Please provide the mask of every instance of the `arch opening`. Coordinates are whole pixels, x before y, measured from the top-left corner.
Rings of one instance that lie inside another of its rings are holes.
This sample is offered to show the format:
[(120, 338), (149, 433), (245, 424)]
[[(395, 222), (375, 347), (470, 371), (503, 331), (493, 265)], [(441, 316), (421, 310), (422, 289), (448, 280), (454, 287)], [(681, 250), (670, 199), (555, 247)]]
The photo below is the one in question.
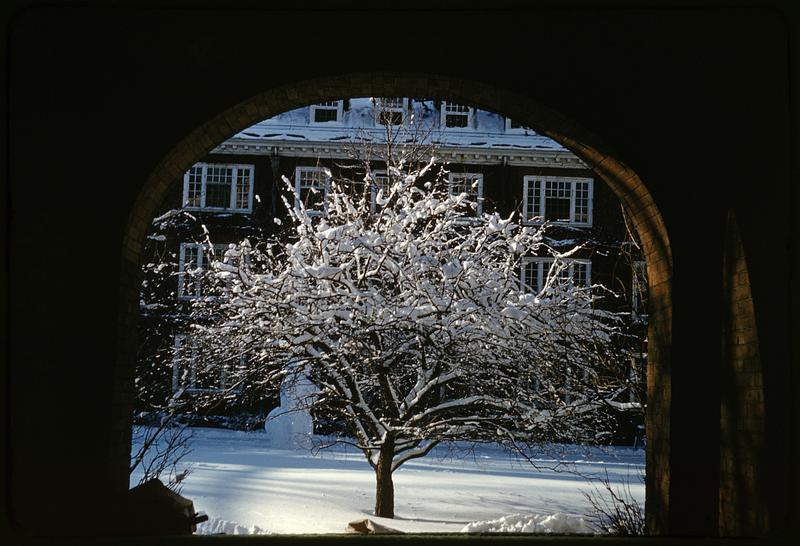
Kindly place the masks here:
[(615, 156), (600, 139), (565, 117), (522, 96), (483, 84), (420, 74), (358, 74), (303, 82), (270, 90), (234, 106), (199, 128), (174, 147), (155, 169), (140, 193), (129, 219), (123, 249), (119, 350), (117, 364), (115, 429), (122, 439), (117, 453), (120, 487), (127, 487), (127, 469), (130, 444), (130, 423), (134, 358), (137, 342), (134, 336), (137, 317), (140, 264), (148, 229), (171, 185), (221, 142), (259, 121), (308, 104), (336, 100), (347, 97), (392, 95), (445, 97), (504, 115), (534, 129), (570, 150), (596, 173), (612, 190), (622, 203), (642, 245), (647, 266), (649, 302), (647, 382), (648, 407), (646, 422), (648, 438), (647, 455), (647, 528), (649, 533), (658, 534), (668, 528), (669, 506), (669, 433), (672, 256), (665, 225), (651, 195), (638, 175)]

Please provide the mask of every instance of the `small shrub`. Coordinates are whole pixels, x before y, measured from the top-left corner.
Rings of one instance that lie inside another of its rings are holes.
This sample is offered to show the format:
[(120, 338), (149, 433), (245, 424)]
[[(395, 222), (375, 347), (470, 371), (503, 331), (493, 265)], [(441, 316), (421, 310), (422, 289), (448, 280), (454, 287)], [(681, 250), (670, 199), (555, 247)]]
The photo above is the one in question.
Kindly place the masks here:
[[(587, 518), (589, 522), (601, 531), (618, 536), (643, 536), (645, 532), (644, 507), (632, 496), (629, 479), (617, 486), (612, 486), (607, 471), (604, 478), (599, 479), (599, 485), (593, 485), (592, 490), (582, 493), (591, 506), (592, 512)], [(644, 482), (644, 475), (640, 472), (639, 477), (640, 481)]]

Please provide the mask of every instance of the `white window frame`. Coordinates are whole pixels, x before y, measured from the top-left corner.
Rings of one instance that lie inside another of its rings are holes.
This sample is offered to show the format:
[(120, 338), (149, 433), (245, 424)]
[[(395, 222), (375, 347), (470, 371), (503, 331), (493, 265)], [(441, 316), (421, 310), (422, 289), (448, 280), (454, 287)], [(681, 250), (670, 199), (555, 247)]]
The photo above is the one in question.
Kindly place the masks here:
[(323, 215), (327, 212), (328, 200), (328, 195), (330, 188), (330, 181), (331, 177), (330, 170), (324, 167), (310, 166), (298, 166), (295, 170), (294, 188), (295, 198), (295, 208), (299, 210), (301, 201), (300, 197), (302, 189), (300, 185), (301, 181), (301, 172), (307, 172), (320, 173), (323, 181), (322, 187), (323, 195), (322, 204), (323, 202), (323, 210), (311, 209), (306, 209), (308, 216), (319, 216)]
[[(327, 101), (310, 105), (309, 108), (309, 125), (324, 125), (337, 123), (341, 123), (343, 119), (343, 110), (344, 100), (337, 100), (335, 101)], [(317, 110), (324, 111), (336, 111), (336, 119), (329, 121), (315, 121), (315, 114)], [(334, 104), (328, 104), (330, 103), (336, 103)]]
[[(199, 358), (197, 345), (193, 343), (194, 336), (190, 334), (176, 334), (174, 337), (173, 370), (172, 379), (172, 392), (176, 393), (181, 390), (181, 364), (184, 358), (181, 354), (182, 344), (191, 343), (191, 355), (188, 361), (190, 368), (188, 380), (182, 392), (189, 393), (199, 393), (222, 392), (228, 390), (228, 371), (227, 366), (215, 362), (209, 365), (219, 366), (219, 376), (218, 381), (220, 386), (213, 388), (197, 387), (197, 364), (203, 361)], [(239, 362), (240, 366), (244, 366), (246, 362), (244, 355), (239, 355)], [(231, 389), (231, 392), (239, 392), (243, 389), (241, 385), (235, 389)]]
[[(440, 111), (440, 124), (441, 128), (448, 131), (469, 130), (473, 130), (473, 125), (475, 113), (475, 109), (470, 106), (450, 101), (442, 101)], [(446, 122), (448, 116), (467, 116), (467, 124), (463, 127), (448, 127)], [(467, 108), (467, 112), (447, 112), (448, 106), (452, 106), (462, 108)]]
[[(183, 209), (190, 210), (217, 212), (229, 212), (248, 213), (252, 212), (253, 206), (254, 175), (255, 169), (254, 165), (248, 164), (196, 163), (184, 174), (183, 183)], [(209, 167), (220, 168), (232, 168), (232, 174), (229, 207), (210, 207), (206, 205), (208, 171)], [(189, 205), (190, 183), (191, 170), (197, 168), (201, 169), (201, 189), (199, 206), (195, 205)], [(249, 169), (247, 200), (246, 207), (237, 206), (238, 196), (239, 170)]]
[[(546, 182), (570, 182), (570, 217), (568, 221), (549, 221), (553, 225), (568, 225), (584, 227), (591, 227), (593, 223), (593, 178), (526, 175), (523, 179), (522, 214), (523, 222), (529, 224), (540, 224), (545, 222), (546, 212)], [(581, 222), (575, 221), (576, 209), (576, 187), (578, 183), (588, 183), (587, 220)], [(538, 199), (539, 207), (538, 214), (530, 215), (528, 208), (528, 201), (529, 187), (536, 182), (540, 182)]]
[(377, 178), (382, 178), (386, 179), (389, 184), (391, 180), (386, 170), (375, 170), (371, 172), (372, 181), (371, 186), (371, 204), (370, 208), (371, 214), (375, 214), (379, 210), (376, 201), (379, 188), (379, 184), (377, 182)]
[[(210, 252), (209, 244), (203, 243), (191, 243), (181, 242), (179, 249), (178, 288), (178, 298), (182, 300), (191, 300), (199, 298), (203, 296), (201, 278), (194, 279), (196, 293), (190, 294), (184, 293), (185, 287), (185, 276), (188, 274), (186, 270), (186, 254), (187, 248), (192, 248), (197, 249), (198, 253), (197, 267), (194, 269), (200, 274), (208, 268), (206, 261), (209, 260)], [(213, 256), (217, 258), (217, 254), (222, 258), (229, 247), (229, 243), (213, 244)]]
[[(400, 124), (391, 124), (394, 126), (399, 126), (405, 124), (407, 119), (407, 115), (409, 108), (409, 99), (406, 97), (373, 97), (372, 99), (375, 110), (375, 121), (377, 125), (387, 126), (380, 122), (380, 114), (383, 112), (396, 112), (401, 114), (401, 119)], [(401, 101), (401, 106), (385, 106), (382, 102), (388, 98), (395, 99), (399, 98)]]
[(455, 181), (454, 178), (464, 178), (471, 179), (478, 182), (476, 197), (477, 206), (475, 212), (475, 217), (481, 217), (483, 210), (483, 203), (484, 199), (483, 197), (484, 177), (482, 173), (470, 173), (450, 172), (448, 175), (448, 195), (451, 197), (456, 197), (453, 193), (453, 189)]
[[(537, 293), (541, 291), (550, 275), (551, 271), (556, 259), (552, 257), (524, 257), (521, 262), (519, 276), (521, 284), (532, 291), (535, 287), (526, 282), (526, 278), (525, 271), (527, 266), (532, 263), (537, 264), (536, 279), (539, 289)], [(574, 279), (574, 264), (581, 264), (586, 266), (586, 288), (591, 287), (592, 263), (590, 259), (576, 258), (566, 258), (557, 260), (567, 268), (569, 279)]]
[(505, 132), (513, 134), (535, 134), (535, 131), (529, 127), (521, 126), (512, 128), (512, 119), (509, 117), (505, 117)]

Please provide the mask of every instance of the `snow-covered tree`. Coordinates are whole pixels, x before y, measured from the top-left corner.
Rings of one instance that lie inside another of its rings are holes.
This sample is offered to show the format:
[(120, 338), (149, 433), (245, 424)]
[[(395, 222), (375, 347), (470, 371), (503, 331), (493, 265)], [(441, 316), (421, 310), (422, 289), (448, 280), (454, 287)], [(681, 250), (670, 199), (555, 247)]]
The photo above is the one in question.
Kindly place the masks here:
[[(194, 303), (195, 332), (219, 353), (221, 362), (227, 366), (230, 388), (244, 392), (307, 377), (317, 386), (304, 405), (314, 414), (342, 424), (348, 431), (337, 440), (358, 446), (376, 473), (375, 516), (394, 517), (393, 472), (407, 461), (427, 455), (438, 444), (468, 441), (498, 443), (520, 453), (539, 443), (592, 441), (603, 428), (605, 390), (602, 379), (615, 326), (612, 316), (596, 309), (592, 288), (571, 282), (559, 254), (545, 284), (536, 294), (520, 277), (521, 259), (548, 251), (540, 227), (521, 224), (515, 215), (479, 214), (472, 188), (450, 186), (433, 157), (423, 163), (411, 162), (401, 146), (388, 147), (385, 156), (387, 179), (377, 180), (367, 161), (358, 177), (326, 180), (329, 189), (319, 196), (309, 195), (318, 210), (308, 209), (300, 199), (284, 200), (291, 219), (282, 239), (232, 246), (213, 266), (214, 293)], [(320, 200), (324, 201), (324, 213), (318, 214)], [(236, 366), (246, 356), (247, 366)]]

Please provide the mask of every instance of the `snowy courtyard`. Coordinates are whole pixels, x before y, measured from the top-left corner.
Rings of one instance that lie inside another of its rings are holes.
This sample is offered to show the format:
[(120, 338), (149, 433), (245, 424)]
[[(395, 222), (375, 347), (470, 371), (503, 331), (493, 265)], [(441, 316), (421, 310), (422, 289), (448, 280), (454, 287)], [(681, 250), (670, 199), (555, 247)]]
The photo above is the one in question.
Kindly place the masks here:
[[(628, 448), (571, 448), (536, 458), (537, 469), (526, 462), (510, 459), (505, 452), (493, 446), (480, 446), (471, 452), (452, 454), (442, 450), (432, 452), (429, 456), (408, 462), (394, 473), (396, 519), (377, 518), (372, 515), (375, 499), (375, 475), (359, 451), (341, 446), (312, 455), (309, 451), (270, 448), (266, 433), (194, 428), (191, 453), (184, 458), (179, 468), (190, 468), (180, 493), (194, 502), (195, 509), (209, 515), (209, 521), (200, 525), (197, 533), (251, 534), (256, 533), (344, 533), (348, 522), (368, 518), (383, 525), (406, 532), (430, 533), (471, 531), (592, 532), (593, 528), (577, 519), (587, 517), (591, 508), (584, 494), (600, 484), (588, 482), (588, 477), (607, 477), (615, 488), (628, 483), (634, 499), (644, 504), (644, 485), (639, 478), (644, 470), (644, 450)], [(133, 474), (130, 483), (136, 485), (141, 475)]]

